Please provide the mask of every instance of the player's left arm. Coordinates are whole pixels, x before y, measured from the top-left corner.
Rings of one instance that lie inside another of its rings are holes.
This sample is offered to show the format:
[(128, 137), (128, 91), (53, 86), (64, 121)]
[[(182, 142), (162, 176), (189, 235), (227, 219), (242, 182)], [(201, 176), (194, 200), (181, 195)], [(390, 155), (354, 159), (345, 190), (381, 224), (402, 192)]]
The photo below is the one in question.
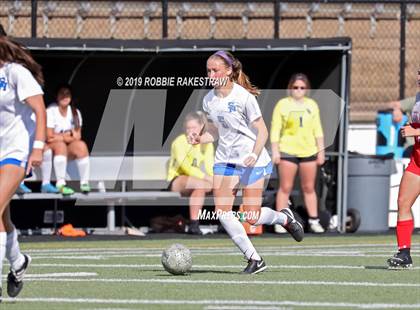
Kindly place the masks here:
[(313, 120), (314, 124), (314, 132), (313, 132), (316, 139), (317, 148), (318, 152), (317, 157), (317, 164), (321, 166), (325, 163), (325, 153), (324, 136), (319, 109), (315, 102), (314, 116)]
[(75, 140), (81, 140), (82, 136), (82, 131), (80, 126), (79, 128), (75, 129), (72, 130), (72, 136), (74, 139)]
[[(46, 138), (46, 111), (43, 96), (41, 94), (37, 95), (31, 96), (25, 99), (26, 104), (32, 109), (35, 115), (36, 122), (35, 135), (35, 141), (40, 141), (45, 142)], [(32, 166), (37, 167), (42, 163), (43, 155), (43, 147), (38, 147), (35, 144), (34, 146), (28, 160), (27, 170), (26, 172), (28, 175)]]
[(207, 175), (212, 176), (213, 176), (214, 157), (214, 147), (212, 143), (208, 144), (206, 144), (204, 158), (204, 164), (205, 170)]
[(415, 128), (410, 125), (407, 125), (401, 128), (401, 133), (403, 137), (416, 137), (420, 136), (420, 128)]
[(268, 130), (264, 121), (262, 117), (258, 117), (258, 118), (254, 120), (251, 124), (252, 128), (256, 129), (257, 131), (256, 141), (252, 152), (245, 160), (244, 163), (247, 166), (254, 166), (266, 143), (268, 138)]
[(82, 138), (82, 129), (83, 121), (81, 113), (78, 109), (77, 112), (77, 113), (79, 121), (79, 127), (71, 130), (72, 136), (74, 140), (81, 140)]

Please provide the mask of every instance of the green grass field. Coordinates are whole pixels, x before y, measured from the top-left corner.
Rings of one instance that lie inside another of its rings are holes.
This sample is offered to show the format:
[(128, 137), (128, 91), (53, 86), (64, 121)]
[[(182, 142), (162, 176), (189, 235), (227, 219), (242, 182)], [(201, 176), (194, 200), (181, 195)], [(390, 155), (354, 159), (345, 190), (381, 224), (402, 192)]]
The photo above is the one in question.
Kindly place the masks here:
[[(0, 309), (204, 309), (353, 309), (357, 308), (380, 309), (420, 309), (420, 268), (416, 267), (410, 270), (398, 271), (386, 270), (385, 260), (395, 252), (395, 237), (391, 235), (379, 236), (327, 236), (319, 237), (309, 236), (301, 243), (296, 243), (289, 236), (254, 238), (254, 243), (269, 267), (264, 273), (250, 276), (238, 274), (246, 264), (241, 254), (227, 238), (212, 238), (156, 240), (134, 240), (106, 241), (21, 243), (22, 249), (33, 257), (33, 261), (25, 281), (25, 287), (17, 300), (7, 299), (5, 277), (9, 266), (4, 267), (3, 277), (4, 297)], [(173, 276), (165, 272), (159, 262), (162, 249), (175, 242), (183, 243), (193, 251), (193, 272), (183, 276)], [(413, 236), (412, 254), (415, 266), (420, 267), (420, 234)]]

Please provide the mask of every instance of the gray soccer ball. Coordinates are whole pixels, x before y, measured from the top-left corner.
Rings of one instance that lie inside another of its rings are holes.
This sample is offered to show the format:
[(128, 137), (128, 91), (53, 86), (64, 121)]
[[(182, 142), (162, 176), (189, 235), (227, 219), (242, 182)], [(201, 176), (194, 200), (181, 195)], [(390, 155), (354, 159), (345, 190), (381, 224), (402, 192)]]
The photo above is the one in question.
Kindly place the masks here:
[(191, 252), (188, 248), (181, 244), (173, 244), (165, 249), (162, 254), (161, 261), (164, 269), (168, 272), (174, 275), (182, 275), (186, 273), (191, 270), (192, 266), (192, 257)]

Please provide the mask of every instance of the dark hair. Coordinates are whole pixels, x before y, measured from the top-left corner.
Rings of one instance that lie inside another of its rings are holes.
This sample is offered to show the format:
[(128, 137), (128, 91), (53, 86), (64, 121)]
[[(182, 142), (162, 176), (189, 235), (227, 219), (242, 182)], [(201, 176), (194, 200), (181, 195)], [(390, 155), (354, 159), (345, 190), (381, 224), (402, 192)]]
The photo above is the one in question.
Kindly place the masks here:
[[(255, 86), (251, 83), (249, 77), (243, 72), (242, 67), (242, 63), (229, 52), (219, 51), (209, 57), (212, 58), (217, 58), (223, 61), (225, 66), (232, 69), (232, 73), (230, 77), (231, 80), (237, 83), (246, 89), (255, 96), (257, 96), (260, 94), (260, 90)], [(230, 58), (231, 62), (228, 61)], [(221, 52), (223, 55), (221, 56)]]
[(7, 36), (7, 34), (3, 26), (3, 25), (0, 24), (0, 36)]
[(6, 36), (2, 35), (0, 38), (0, 61), (7, 62), (12, 62), (17, 63), (23, 66), (30, 71), (33, 76), (38, 83), (42, 86), (44, 85), (44, 80), (41, 67), (32, 57), (28, 50), (26, 49), (20, 44), (11, 40)]
[(63, 89), (67, 89), (69, 91), (71, 98), (70, 105), (72, 113), (73, 119), (75, 126), (76, 129), (80, 128), (80, 121), (79, 117), (73, 96), (73, 92), (72, 87), (70, 84), (66, 83), (62, 83), (62, 84), (57, 85), (55, 93), (57, 98), (59, 92)]
[(291, 77), (288, 84), (288, 89), (292, 89), (295, 82), (299, 80), (304, 82), (306, 86), (307, 89), (311, 89), (311, 85), (309, 80), (307, 76), (305, 74), (301, 73), (296, 73), (291, 76)]

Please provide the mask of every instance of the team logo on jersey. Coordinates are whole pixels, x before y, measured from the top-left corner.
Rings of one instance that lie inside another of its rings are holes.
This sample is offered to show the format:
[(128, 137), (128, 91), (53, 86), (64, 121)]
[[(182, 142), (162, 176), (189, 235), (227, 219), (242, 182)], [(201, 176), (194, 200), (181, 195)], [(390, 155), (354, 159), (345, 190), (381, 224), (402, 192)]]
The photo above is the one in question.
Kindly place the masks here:
[(8, 84), (5, 77), (1, 77), (0, 80), (0, 89), (3, 89), (1, 90), (6, 91), (7, 85)]
[(235, 102), (229, 102), (228, 104), (228, 108), (229, 112), (235, 112), (236, 110)]

